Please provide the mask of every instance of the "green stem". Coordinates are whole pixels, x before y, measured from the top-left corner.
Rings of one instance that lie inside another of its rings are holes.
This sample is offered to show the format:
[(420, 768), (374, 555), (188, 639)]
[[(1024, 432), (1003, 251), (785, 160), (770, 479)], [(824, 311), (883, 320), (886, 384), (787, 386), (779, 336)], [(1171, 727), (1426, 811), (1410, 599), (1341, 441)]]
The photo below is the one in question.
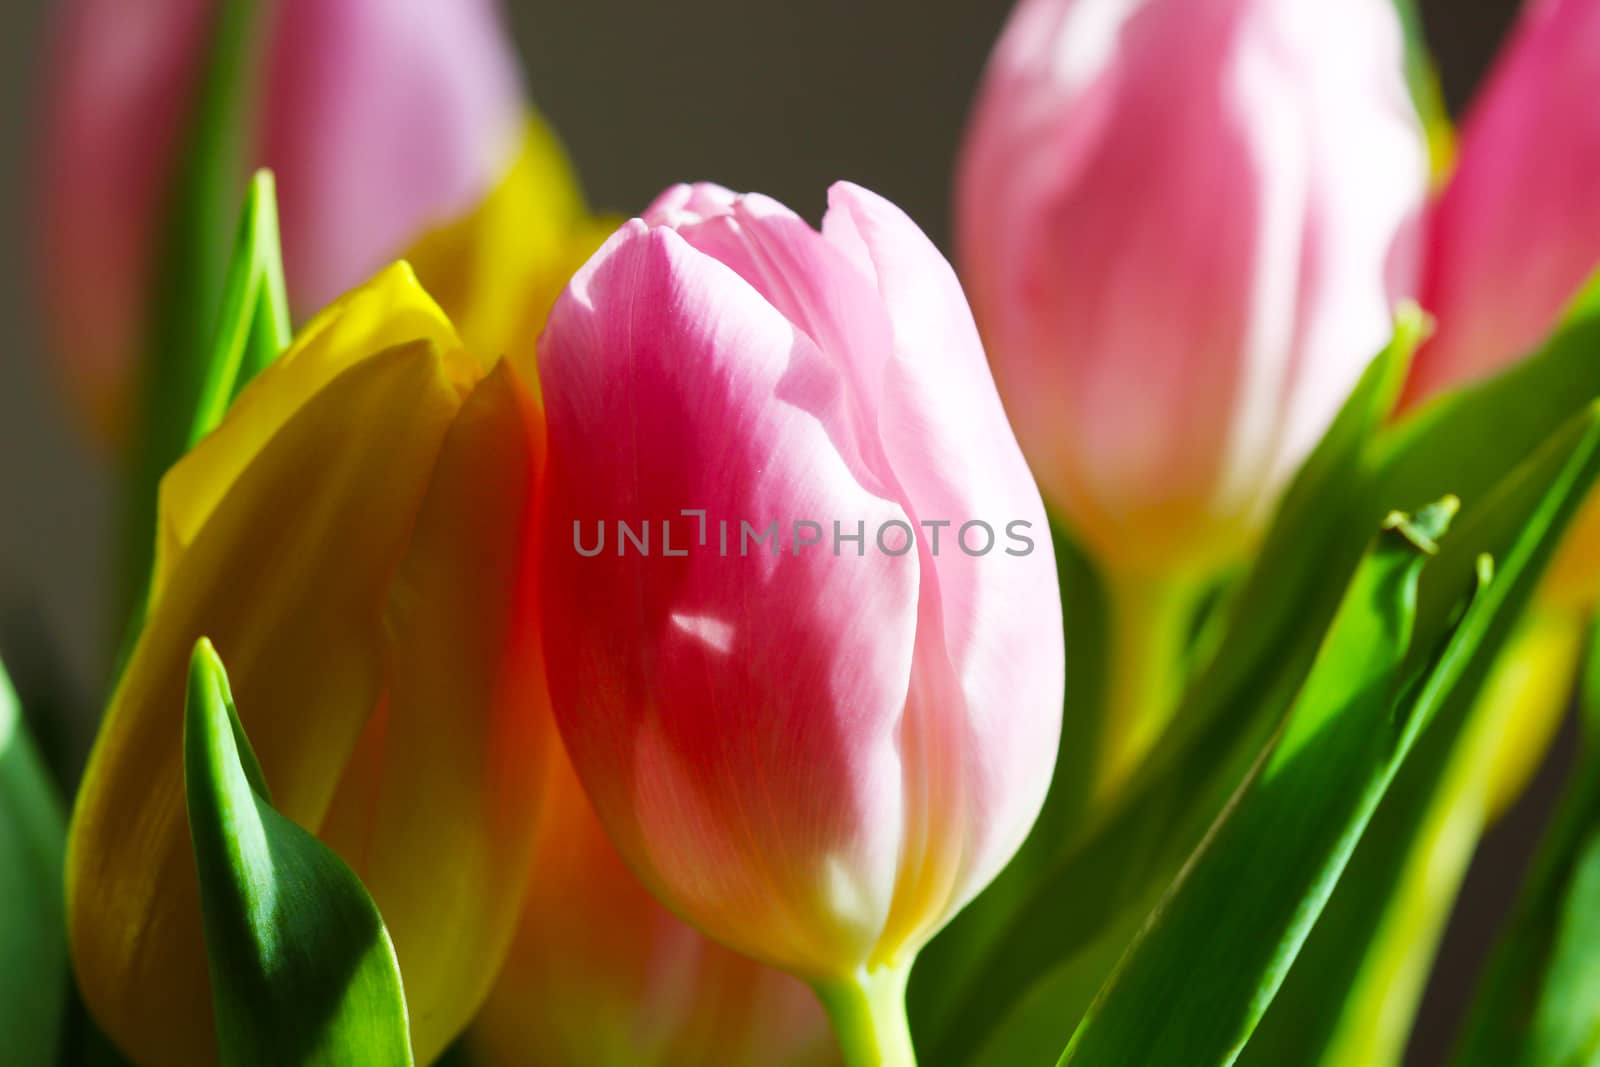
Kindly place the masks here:
[(1101, 738), (1091, 805), (1098, 808), (1110, 801), (1139, 764), (1175, 714), (1182, 691), (1186, 656), (1197, 600), (1204, 584), (1190, 576), (1103, 572), (1109, 624), (1108, 660)]
[(124, 492), (118, 615), (125, 618), (140, 606), (148, 581), (155, 536), (158, 481), (185, 451), (220, 302), (233, 217), (244, 181), (259, 0), (225, 0), (216, 7), (200, 83), (182, 135), (182, 147), (166, 197), (160, 241), (149, 293), (150, 314), (139, 373), (139, 406)]
[(815, 989), (834, 1027), (842, 1053), (845, 1067), (915, 1067), (916, 1061), (905, 1010), (905, 991), (910, 969), (908, 965), (881, 967), (838, 981), (816, 983)]

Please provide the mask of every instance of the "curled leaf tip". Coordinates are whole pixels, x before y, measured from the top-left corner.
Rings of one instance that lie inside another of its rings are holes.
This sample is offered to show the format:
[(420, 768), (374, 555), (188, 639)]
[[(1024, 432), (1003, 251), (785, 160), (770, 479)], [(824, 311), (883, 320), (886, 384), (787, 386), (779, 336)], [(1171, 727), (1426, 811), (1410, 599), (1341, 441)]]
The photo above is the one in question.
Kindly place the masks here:
[(1412, 513), (1395, 510), (1388, 513), (1381, 526), (1384, 530), (1397, 532), (1418, 549), (1429, 555), (1437, 554), (1439, 540), (1443, 536), (1460, 507), (1459, 497), (1448, 495)]

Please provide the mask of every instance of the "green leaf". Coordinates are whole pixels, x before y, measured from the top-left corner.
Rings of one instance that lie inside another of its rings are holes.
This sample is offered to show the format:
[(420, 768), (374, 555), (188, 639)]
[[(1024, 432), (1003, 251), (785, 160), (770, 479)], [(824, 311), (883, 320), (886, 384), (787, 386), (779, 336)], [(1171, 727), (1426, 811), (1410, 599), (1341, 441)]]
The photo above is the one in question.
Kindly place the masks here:
[[(1024, 887), (1007, 886), (994, 916), (984, 893), (952, 927), (983, 920), (985, 953), (936, 975), (960, 988), (945, 994), (938, 1013), (917, 1011), (920, 974), (911, 982), (914, 1026), (931, 1065), (965, 1063), (994, 1031), (1028, 1029), (1064, 1039), (1074, 1017), (1040, 1010), (1028, 990), (1055, 972), (1070, 970), (1104, 931), (1146, 914), (1237, 786), (1293, 700), (1373, 525), (1387, 512), (1455, 493), (1468, 519), (1485, 507), (1493, 489), (1549, 440), (1551, 428), (1579, 417), (1600, 389), (1600, 280), (1599, 275), (1570, 311), (1562, 328), (1538, 353), (1495, 378), (1438, 399), (1393, 427), (1384, 425), (1423, 322), (1414, 309), (1400, 315), (1395, 341), (1370, 369), (1285, 495), (1263, 547), (1241, 589), (1222, 610), (1222, 638), (1214, 657), (1194, 677), (1172, 726), (1131, 783), (1121, 808), (1075, 840), (1060, 841), (1054, 857), (1018, 875)], [(1510, 543), (1512, 527), (1501, 523), (1477, 550), (1498, 554)]]
[(121, 586), (118, 609), (129, 615), (141, 604), (155, 540), (157, 487), (164, 473), (186, 450), (206, 372), (227, 269), (229, 229), (245, 182), (244, 161), (252, 128), (252, 90), (256, 81), (259, 4), (254, 0), (223, 0), (214, 6), (207, 51), (184, 129), (174, 174), (165, 191), (157, 251), (149, 292), (147, 334), (142, 343), (133, 441), (125, 478), (119, 566)]
[[(291, 327), (283, 270), (274, 179), (270, 171), (260, 170), (252, 178), (243, 204), (234, 249), (228, 267), (220, 314), (205, 367), (205, 376), (191, 416), (185, 452), (220, 423), (234, 397), (291, 342)], [(147, 590), (143, 587), (128, 615), (113, 675), (116, 679), (136, 643), (144, 622)], [(146, 560), (141, 581), (147, 584), (150, 561)]]
[[(1600, 420), (1593, 409), (1580, 416), (1505, 484), (1432, 557), (1442, 515), (1423, 512), (1415, 522), (1392, 516), (1381, 542), (1357, 571), (1300, 696), (1282, 730), (1150, 920), (1084, 1018), (1062, 1058), (1062, 1064), (1182, 1063), (1197, 1066), (1233, 1064), (1274, 996), (1389, 784), (1420, 733), (1441, 713), (1462, 714), (1533, 589), (1564, 528), (1600, 473)], [(1482, 549), (1504, 544), (1497, 578)], [(1477, 587), (1463, 616), (1459, 607), (1475, 575)], [(1150, 1026), (1150, 1005), (1160, 1005), (1161, 1026)]]
[[(1495, 672), (1469, 708), (1446, 711), (1420, 739), (1388, 791), (1295, 965), (1240, 1060), (1247, 1067), (1275, 1067), (1286, 1062), (1315, 1067), (1380, 1067), (1401, 1062), (1439, 939), (1489, 817), (1495, 767), (1519, 730), (1539, 728), (1519, 720), (1528, 706), (1508, 695), (1504, 678), (1496, 687), (1492, 679), (1509, 668), (1518, 685), (1550, 686), (1543, 698), (1556, 701), (1570, 689), (1571, 673), (1560, 664), (1572, 654), (1574, 624), (1563, 614), (1549, 616), (1531, 610), (1502, 654)], [(1555, 671), (1547, 682), (1528, 681), (1528, 671)]]
[[(1084, 1017), (1061, 1059), (1062, 1064), (1178, 1063), (1201, 1065), (1228, 1063), (1238, 1053), (1319, 909), (1415, 728), (1413, 715), (1403, 713), (1420, 575), (1428, 553), (1398, 526), (1386, 531), (1358, 571), (1284, 731), (1155, 913)], [(1160, 1005), (1161, 1026), (1150, 1026), (1150, 1005)]]
[(61, 803), (26, 729), (19, 704), (4, 668), (0, 665), (0, 962), (0, 1044), (5, 1047), (7, 1062), (21, 1067), (54, 1064), (68, 987), (63, 878), (65, 823)]
[(1600, 392), (1600, 272), (1596, 273), (1568, 312), (1561, 328), (1537, 351), (1494, 377), (1439, 396), (1384, 432), (1374, 446), (1374, 467), (1381, 479), (1380, 493), (1387, 500), (1431, 499), (1443, 488), (1459, 497), (1468, 510), (1550, 437), (1552, 431), (1580, 413)]
[(255, 173), (248, 188), (222, 296), (221, 309), (201, 391), (197, 399), (188, 442), (190, 448), (219, 424), (234, 396), (291, 342), (291, 330), (280, 243), (274, 181), (270, 171), (261, 170)]
[(271, 808), (263, 778), (236, 713), (224, 669), (209, 641), (201, 638), (192, 657), (184, 731), (185, 790), (199, 884), (219, 1047), (224, 1067), (366, 1063), (411, 1065), (408, 1019), (397, 960), (378, 911), (356, 875), (325, 845)]
[(1585, 735), (1583, 752), (1504, 935), (1483, 977), (1454, 1061), (1460, 1067), (1582, 1067), (1600, 1062), (1600, 653), (1592, 646), (1585, 685)]
[[(929, 1064), (964, 1064), (993, 1032), (1020, 1041), (1024, 1030), (1053, 1057), (1077, 1018), (1034, 998), (1035, 1011), (1020, 1004), (1027, 989), (1056, 970), (1076, 970), (1107, 953), (1097, 944), (1112, 927), (1132, 932), (1201, 838), (1278, 724), (1304, 678), (1344, 586), (1382, 512), (1371, 514), (1371, 482), (1363, 473), (1364, 451), (1394, 403), (1424, 323), (1419, 311), (1401, 312), (1392, 344), (1376, 358), (1286, 492), (1257, 561), (1240, 590), (1221, 610), (1224, 628), (1219, 647), (1191, 684), (1173, 724), (1128, 786), (1122, 805), (1086, 834), (1070, 838), (1062, 820), (1042, 820), (1018, 860), (924, 951), (910, 985), (913, 1028)], [(1051, 799), (1065, 789), (1059, 768)], [(1084, 675), (1071, 673), (1070, 695)], [(946, 946), (960, 937), (960, 957)], [(1083, 979), (1057, 978), (1079, 989)]]

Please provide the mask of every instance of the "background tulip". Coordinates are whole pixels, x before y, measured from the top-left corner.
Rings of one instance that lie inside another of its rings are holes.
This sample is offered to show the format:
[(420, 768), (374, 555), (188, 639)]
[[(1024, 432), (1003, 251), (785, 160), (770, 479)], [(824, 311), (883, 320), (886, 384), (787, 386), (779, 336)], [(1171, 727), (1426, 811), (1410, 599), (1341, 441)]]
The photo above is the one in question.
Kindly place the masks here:
[(634, 878), (609, 841), (565, 756), (556, 750), (545, 781), (528, 890), (518, 931), (496, 985), (468, 1035), (474, 1062), (490, 1067), (735, 1067), (820, 1067), (838, 1062), (833, 1039), (816, 999), (802, 983), (721, 947), (671, 914)]
[(1435, 335), (1418, 353), (1406, 393), (1413, 404), (1446, 388), (1489, 375), (1532, 351), (1553, 329), (1563, 310), (1600, 263), (1600, 112), (1594, 104), (1600, 91), (1600, 4), (1590, 0), (1531, 0), (1461, 128), (1456, 170), (1431, 210), (1421, 303), (1438, 320)]
[(1410, 252), (1403, 237), (1425, 189), (1425, 154), (1403, 76), (1400, 28), (1387, 0), (1312, 5), (1295, 0), (1023, 0), (990, 61), (958, 170), (957, 217), (960, 259), (1007, 407), (1043, 488), (1102, 562), (1112, 569), (1167, 572), (1230, 561), (1242, 554), (1285, 480), (1319, 437), (1365, 365), (1389, 340), (1392, 296), (1405, 287)]
[[(1056, 756), (1063, 678), (1059, 596), (1041, 502), (1007, 427), (961, 289), (948, 265), (908, 217), (873, 193), (836, 184), (821, 234), (776, 202), (705, 185), (672, 189), (602, 246), (557, 302), (539, 349), (550, 436), (543, 602), (553, 704), (574, 767), (628, 864), (676, 911), (731, 947), (808, 979), (825, 991), (837, 1025), (895, 1040), (891, 1021), (911, 956), (1009, 859), (1039, 810)], [(575, 555), (574, 523), (655, 523), (655, 555), (612, 547), (588, 560)], [(1031, 523), (1032, 551), (967, 553), (955, 541), (969, 521)], [(780, 527), (779, 543), (740, 550), (743, 524)], [(936, 553), (926, 526), (910, 552), (911, 525), (948, 521)], [(806, 549), (794, 521), (813, 520), (828, 542)], [(696, 527), (680, 509), (704, 509), (708, 536), (687, 549)], [(833, 543), (834, 522), (842, 534), (864, 533), (863, 541)], [(730, 524), (730, 550), (718, 551), (720, 522)]]
[[(499, 178), (514, 156), (524, 112), (514, 51), (501, 35), (494, 0), (279, 0), (269, 5), (257, 96), (259, 110), (250, 161), (277, 171), (289, 292), (301, 312), (318, 308), (386, 262), (425, 229), (465, 211)], [(215, 0), (168, 0), (132, 5), (116, 0), (69, 0), (56, 15), (41, 155), (43, 277), (49, 324), (71, 386), (100, 429), (112, 439), (123, 434), (130, 376), (145, 332), (151, 279), (168, 188), (216, 10)]]
[(1162, 730), (1176, 704), (1196, 604), (1222, 569), (1246, 555), (1288, 478), (1319, 438), (1361, 372), (1389, 339), (1393, 298), (1409, 290), (1415, 255), (1412, 223), (1426, 187), (1426, 150), (1403, 76), (1401, 31), (1389, 0), (1325, 4), (1277, 0), (1022, 0), (990, 59), (957, 170), (956, 219), (960, 261), (1009, 414), (1043, 491), (1099, 565), (1109, 611), (1108, 708), (1097, 726), (1095, 798), (1106, 803)]
[(467, 1022), (487, 990), (513, 930), (534, 826), (545, 709), (537, 635), (529, 620), (529, 525), (541, 447), (533, 399), (504, 361), (485, 374), (405, 267), (399, 265), (332, 306), (239, 396), (225, 421), (169, 473), (162, 486), (162, 528), (148, 618), (111, 704), (79, 793), (68, 846), (68, 914), (74, 967), (89, 1010), (122, 1050), (143, 1065), (186, 1065), (214, 1061), (206, 961), (184, 808), (180, 716), (189, 644), (207, 634), (227, 661), (240, 714), (280, 811), (317, 834), (344, 857), (368, 887), (387, 924), (401, 965), (417, 1061), (428, 1063)]

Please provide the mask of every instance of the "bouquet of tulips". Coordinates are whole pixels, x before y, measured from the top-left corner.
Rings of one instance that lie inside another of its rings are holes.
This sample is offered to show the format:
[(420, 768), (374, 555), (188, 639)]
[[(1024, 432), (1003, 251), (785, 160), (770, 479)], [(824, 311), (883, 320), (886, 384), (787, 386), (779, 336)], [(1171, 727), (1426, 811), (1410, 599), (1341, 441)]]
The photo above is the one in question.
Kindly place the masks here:
[(591, 213), (555, 136), (529, 106), (493, 0), (65, 0), (56, 15), (40, 161), (43, 301), (66, 384), (123, 468), (115, 611), (126, 636), (82, 776), (51, 774), (28, 733), (45, 715), (0, 679), (0, 1062), (37, 1065), (523, 1064), (544, 1067), (1300, 1067), (1398, 1065), (1475, 844), (1524, 790), (1575, 700), (1581, 711), (1564, 790), (1457, 1035), (1423, 1054), (1462, 1067), (1600, 1065), (1600, 681), (1583, 683), (1600, 569), (1600, 219), (1600, 0), (1530, 0), (1458, 132), (1445, 115), (1413, 11), (1389, 0), (1020, 0), (991, 56), (956, 167), (955, 267), (895, 203), (847, 180), (828, 188), (819, 226), (777, 200), (704, 182), (672, 186), (626, 221)]

